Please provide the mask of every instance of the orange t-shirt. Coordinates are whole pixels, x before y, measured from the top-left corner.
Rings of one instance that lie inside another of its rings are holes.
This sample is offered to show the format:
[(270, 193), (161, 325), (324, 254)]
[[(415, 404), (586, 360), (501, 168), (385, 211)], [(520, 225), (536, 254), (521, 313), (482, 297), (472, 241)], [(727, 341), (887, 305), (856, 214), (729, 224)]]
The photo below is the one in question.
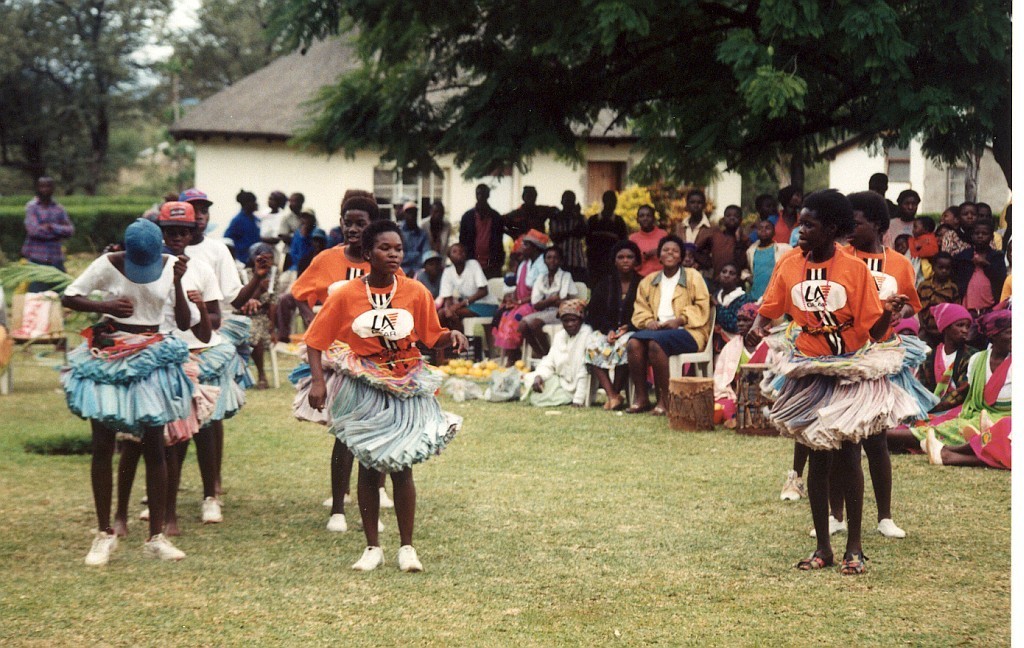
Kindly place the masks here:
[(846, 246), (841, 249), (848, 254), (865, 262), (872, 274), (878, 287), (880, 299), (884, 300), (894, 294), (902, 294), (908, 297), (908, 302), (916, 315), (922, 307), (915, 283), (916, 273), (910, 261), (904, 256), (890, 248), (886, 247), (881, 254), (868, 253), (857, 250), (851, 246)]
[(649, 252), (655, 252), (654, 257), (647, 259), (642, 258), (638, 260), (641, 264), (638, 271), (641, 276), (646, 276), (662, 269), (661, 263), (656, 253), (658, 244), (667, 234), (663, 229), (656, 227), (649, 233), (646, 233), (641, 230), (630, 235), (629, 240), (633, 242), (639, 247), (642, 256)]
[(432, 296), (423, 284), (403, 276), (396, 276), (397, 287), (388, 307), (383, 307), (393, 288), (369, 288), (374, 304), (367, 298), (365, 281), (350, 281), (327, 297), (322, 309), (311, 324), (305, 335), (305, 343), (310, 348), (325, 352), (336, 339), (348, 345), (359, 356), (371, 356), (387, 351), (402, 351), (415, 350), (414, 342), (421, 341), (431, 348), (448, 329), (441, 327)]
[(919, 237), (911, 237), (909, 243), (909, 249), (913, 258), (920, 258), (929, 259), (937, 254), (940, 250), (937, 238), (933, 233), (926, 233)]
[[(291, 288), (291, 295), (298, 300), (307, 302), (311, 307), (319, 303), (325, 303), (329, 293), (338, 288), (346, 282), (369, 273), (370, 267), (368, 262), (353, 262), (344, 254), (347, 246), (339, 245), (323, 251), (315, 256), (304, 272), (296, 279)], [(404, 276), (400, 269), (398, 274)]]
[(769, 319), (776, 319), (787, 313), (800, 327), (839, 326), (849, 322), (850, 326), (837, 333), (810, 333), (801, 331), (796, 338), (796, 346), (799, 352), (807, 356), (839, 355), (856, 351), (870, 340), (869, 331), (882, 314), (883, 309), (875, 282), (865, 263), (837, 249), (832, 258), (823, 263), (812, 263), (799, 254), (787, 254), (776, 264), (773, 276), (763, 297), (760, 314)]

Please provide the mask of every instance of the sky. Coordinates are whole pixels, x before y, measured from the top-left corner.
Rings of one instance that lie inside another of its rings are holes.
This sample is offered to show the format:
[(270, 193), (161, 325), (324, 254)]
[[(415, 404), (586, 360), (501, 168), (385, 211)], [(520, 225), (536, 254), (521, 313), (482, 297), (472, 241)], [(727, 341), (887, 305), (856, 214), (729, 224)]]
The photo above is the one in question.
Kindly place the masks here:
[[(202, 0), (174, 0), (174, 6), (167, 25), (172, 29), (179, 30), (187, 29), (197, 24), (196, 10), (200, 7)], [(153, 62), (165, 60), (172, 54), (172, 47), (154, 42), (139, 51), (136, 58), (141, 62)]]

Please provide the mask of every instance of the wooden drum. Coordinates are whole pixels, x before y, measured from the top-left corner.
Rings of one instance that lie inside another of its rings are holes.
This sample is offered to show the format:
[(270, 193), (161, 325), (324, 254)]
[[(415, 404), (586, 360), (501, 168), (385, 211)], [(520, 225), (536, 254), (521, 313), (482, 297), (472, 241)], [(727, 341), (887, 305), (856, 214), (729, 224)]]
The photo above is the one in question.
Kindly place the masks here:
[(693, 431), (714, 430), (714, 408), (713, 379), (708, 378), (682, 377), (670, 379), (667, 402), (670, 427), (674, 429)]
[(740, 367), (735, 384), (735, 391), (737, 395), (736, 432), (740, 434), (767, 436), (778, 436), (778, 431), (769, 423), (764, 411), (772, 406), (772, 401), (763, 395), (760, 386), (767, 364), (749, 363)]

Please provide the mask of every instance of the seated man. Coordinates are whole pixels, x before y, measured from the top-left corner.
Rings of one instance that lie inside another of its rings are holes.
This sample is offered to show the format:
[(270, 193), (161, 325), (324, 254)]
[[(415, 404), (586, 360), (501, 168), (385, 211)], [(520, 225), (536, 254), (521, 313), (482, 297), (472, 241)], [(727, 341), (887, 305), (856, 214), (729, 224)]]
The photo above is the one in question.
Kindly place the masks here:
[(559, 303), (557, 315), (563, 326), (553, 337), (551, 348), (541, 361), (533, 376), (529, 400), (532, 405), (540, 407), (552, 407), (570, 404), (574, 407), (582, 407), (585, 402), (588, 385), (585, 361), (587, 343), (593, 329), (583, 323), (585, 303), (578, 299), (569, 299)]

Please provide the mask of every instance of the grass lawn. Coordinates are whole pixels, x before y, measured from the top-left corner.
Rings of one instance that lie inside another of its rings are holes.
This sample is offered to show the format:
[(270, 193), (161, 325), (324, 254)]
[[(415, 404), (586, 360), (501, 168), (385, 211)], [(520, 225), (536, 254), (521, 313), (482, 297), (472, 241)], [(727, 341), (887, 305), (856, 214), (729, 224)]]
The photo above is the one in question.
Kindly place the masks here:
[[(136, 520), (107, 568), (89, 569), (83, 563), (95, 523), (86, 456), (41, 456), (24, 452), (25, 441), (72, 432), (87, 434), (87, 424), (67, 412), (54, 370), (19, 356), (15, 366), (15, 392), (0, 399), (0, 574), (0, 645), (120, 644), (241, 645), (335, 643), (354, 645), (770, 645), (1007, 645), (1010, 637), (1010, 474), (992, 470), (930, 467), (921, 456), (894, 456), (895, 519), (910, 535), (900, 542), (867, 532), (868, 575), (842, 578), (835, 569), (803, 574), (791, 566), (813, 550), (807, 502), (783, 503), (777, 498), (793, 445), (777, 438), (745, 438), (727, 432), (685, 433), (669, 430), (665, 419), (611, 415), (598, 409), (547, 414), (520, 404), (444, 403), (465, 417), (465, 427), (444, 454), (416, 468), (418, 503), (416, 544), (427, 571), (410, 576), (396, 571), (397, 529), (391, 512), (385, 512), (385, 567), (366, 575), (348, 569), (364, 548), (361, 531), (333, 534), (324, 531), (331, 439), (321, 428), (291, 419), (291, 386), (250, 394), (250, 405), (227, 425), (224, 524), (199, 525), (200, 481), (192, 450), (184, 470), (181, 499), (183, 563), (165, 564), (142, 559), (145, 524)], [(872, 522), (876, 512), (869, 482), (864, 518)], [(140, 469), (131, 511), (137, 515), (143, 483)], [(350, 506), (350, 526), (359, 518)]]

